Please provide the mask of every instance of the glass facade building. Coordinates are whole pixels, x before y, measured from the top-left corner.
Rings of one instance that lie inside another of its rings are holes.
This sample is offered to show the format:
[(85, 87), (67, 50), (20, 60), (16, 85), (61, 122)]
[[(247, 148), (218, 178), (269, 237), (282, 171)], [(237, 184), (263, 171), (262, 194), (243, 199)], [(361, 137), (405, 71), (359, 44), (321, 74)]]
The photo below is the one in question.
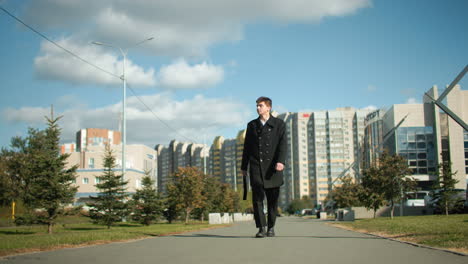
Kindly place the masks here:
[(408, 160), (409, 167), (413, 171), (413, 175), (435, 175), (436, 171), (436, 157), (434, 141), (435, 142), (433, 127), (401, 127), (396, 130), (396, 153)]
[(465, 166), (465, 174), (468, 174), (468, 131), (464, 130), (464, 150)]

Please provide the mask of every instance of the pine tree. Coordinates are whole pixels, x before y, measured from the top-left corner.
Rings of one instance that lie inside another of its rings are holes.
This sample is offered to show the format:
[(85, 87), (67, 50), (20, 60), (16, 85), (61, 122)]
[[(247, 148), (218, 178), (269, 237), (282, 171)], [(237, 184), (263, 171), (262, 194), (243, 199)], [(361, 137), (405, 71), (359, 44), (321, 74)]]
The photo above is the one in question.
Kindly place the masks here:
[(383, 177), (384, 182), (383, 189), (384, 198), (390, 203), (391, 209), (391, 217), (393, 220), (394, 214), (395, 203), (400, 202), (400, 206), (404, 206), (402, 204), (403, 193), (410, 191), (414, 191), (416, 184), (415, 180), (406, 176), (412, 175), (412, 171), (409, 169), (407, 161), (402, 157), (396, 154), (390, 156), (387, 152), (383, 152), (379, 160), (379, 169)]
[(64, 205), (72, 202), (78, 188), (71, 183), (75, 180), (77, 166), (66, 169), (68, 154), (60, 154), (60, 149), (59, 145), (60, 139), (60, 129), (57, 123), (61, 117), (55, 118), (50, 118), (46, 117), (48, 127), (43, 131), (30, 130), (28, 152), (29, 164), (28, 166), (30, 175), (24, 177), (23, 200), (26, 206), (30, 208), (44, 209), (45, 213), (45, 217), (40, 217), (39, 221), (48, 225), (48, 233), (51, 234), (57, 217), (62, 210)]
[(452, 165), (450, 161), (443, 161), (441, 165), (438, 167), (437, 176), (438, 176), (435, 181), (433, 187), (434, 191), (432, 192), (433, 196), (433, 199), (438, 200), (438, 206), (444, 211), (446, 215), (449, 215), (449, 211), (456, 206), (457, 198), (456, 193), (455, 186), (458, 182), (458, 180), (453, 178), (457, 173), (452, 173), (451, 166)]
[(145, 225), (150, 225), (153, 221), (157, 220), (159, 216), (161, 216), (163, 209), (163, 202), (161, 198), (157, 192), (154, 186), (155, 181), (151, 179), (150, 175), (150, 171), (145, 171), (145, 177), (142, 178), (142, 189), (137, 190), (133, 197), (133, 201), (134, 211), (133, 219)]
[(120, 222), (128, 213), (128, 207), (126, 201), (128, 194), (125, 193), (127, 181), (123, 181), (123, 174), (116, 174), (114, 170), (116, 166), (115, 158), (109, 145), (106, 145), (103, 164), (104, 170), (103, 174), (98, 178), (100, 182), (95, 185), (99, 192), (97, 197), (90, 197), (92, 201), (86, 204), (90, 207), (89, 216), (93, 221), (95, 223), (105, 224), (109, 228), (116, 222)]

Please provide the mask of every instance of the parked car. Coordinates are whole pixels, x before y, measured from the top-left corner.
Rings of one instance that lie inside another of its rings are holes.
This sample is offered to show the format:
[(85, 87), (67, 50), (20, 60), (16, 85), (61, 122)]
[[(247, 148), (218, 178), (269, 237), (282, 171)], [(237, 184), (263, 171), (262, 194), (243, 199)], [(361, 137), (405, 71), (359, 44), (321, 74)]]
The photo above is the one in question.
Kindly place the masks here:
[(406, 192), (405, 195), (405, 201), (404, 205), (408, 207), (423, 207), (427, 205), (427, 201), (429, 197), (430, 192), (428, 191), (418, 191), (414, 192)]
[(301, 215), (304, 215), (302, 216), (307, 215), (313, 215), (313, 209), (306, 209), (308, 208), (304, 209), (301, 211)]
[[(462, 189), (454, 189), (455, 192), (452, 196), (454, 203), (449, 212), (449, 213), (453, 214), (454, 213), (466, 213), (468, 209), (467, 207), (466, 209), (466, 202), (467, 198), (466, 190)], [(440, 204), (440, 195), (444, 192), (441, 190), (437, 190), (433, 192), (433, 196), (429, 200), (429, 206), (433, 207), (434, 209), (434, 214), (443, 214), (445, 213), (443, 205)]]

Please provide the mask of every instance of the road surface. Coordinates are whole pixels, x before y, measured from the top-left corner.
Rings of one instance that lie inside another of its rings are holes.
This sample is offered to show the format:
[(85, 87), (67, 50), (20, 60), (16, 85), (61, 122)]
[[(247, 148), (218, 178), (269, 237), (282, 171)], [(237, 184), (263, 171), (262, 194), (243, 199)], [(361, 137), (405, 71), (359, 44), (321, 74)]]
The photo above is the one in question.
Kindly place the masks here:
[(82, 264), (86, 263), (143, 264), (147, 263), (156, 264), (185, 264), (189, 263), (212, 264), (219, 263), (226, 264), (269, 263), (319, 263), (323, 264), (346, 263), (360, 263), (364, 264), (377, 263), (381, 264), (390, 263), (408, 263), (415, 264), (448, 263), (452, 264), (461, 263), (468, 264), (468, 257), (437, 250), (417, 247), (376, 237), (353, 232), (329, 226), (319, 220), (310, 220), (294, 217), (282, 217), (277, 220), (276, 237), (270, 238), (253, 238), (257, 230), (253, 222), (240, 223), (229, 227), (162, 237), (158, 237), (123, 243), (117, 243), (20, 255), (0, 259), (0, 264), (8, 263), (23, 264)]

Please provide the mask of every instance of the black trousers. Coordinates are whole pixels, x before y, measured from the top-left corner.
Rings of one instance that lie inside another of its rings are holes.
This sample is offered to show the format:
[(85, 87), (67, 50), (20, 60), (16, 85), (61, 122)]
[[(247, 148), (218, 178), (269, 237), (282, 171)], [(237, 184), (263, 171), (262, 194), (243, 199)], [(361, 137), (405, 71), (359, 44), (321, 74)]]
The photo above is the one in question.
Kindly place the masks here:
[[(275, 226), (276, 217), (277, 215), (278, 201), (280, 189), (279, 187), (275, 188), (265, 188), (258, 186), (252, 186), (252, 197), (254, 216), (257, 228), (268, 226), (269, 229)], [(266, 194), (267, 202), (268, 222), (266, 221), (264, 211), (264, 207), (263, 202), (265, 198)]]

